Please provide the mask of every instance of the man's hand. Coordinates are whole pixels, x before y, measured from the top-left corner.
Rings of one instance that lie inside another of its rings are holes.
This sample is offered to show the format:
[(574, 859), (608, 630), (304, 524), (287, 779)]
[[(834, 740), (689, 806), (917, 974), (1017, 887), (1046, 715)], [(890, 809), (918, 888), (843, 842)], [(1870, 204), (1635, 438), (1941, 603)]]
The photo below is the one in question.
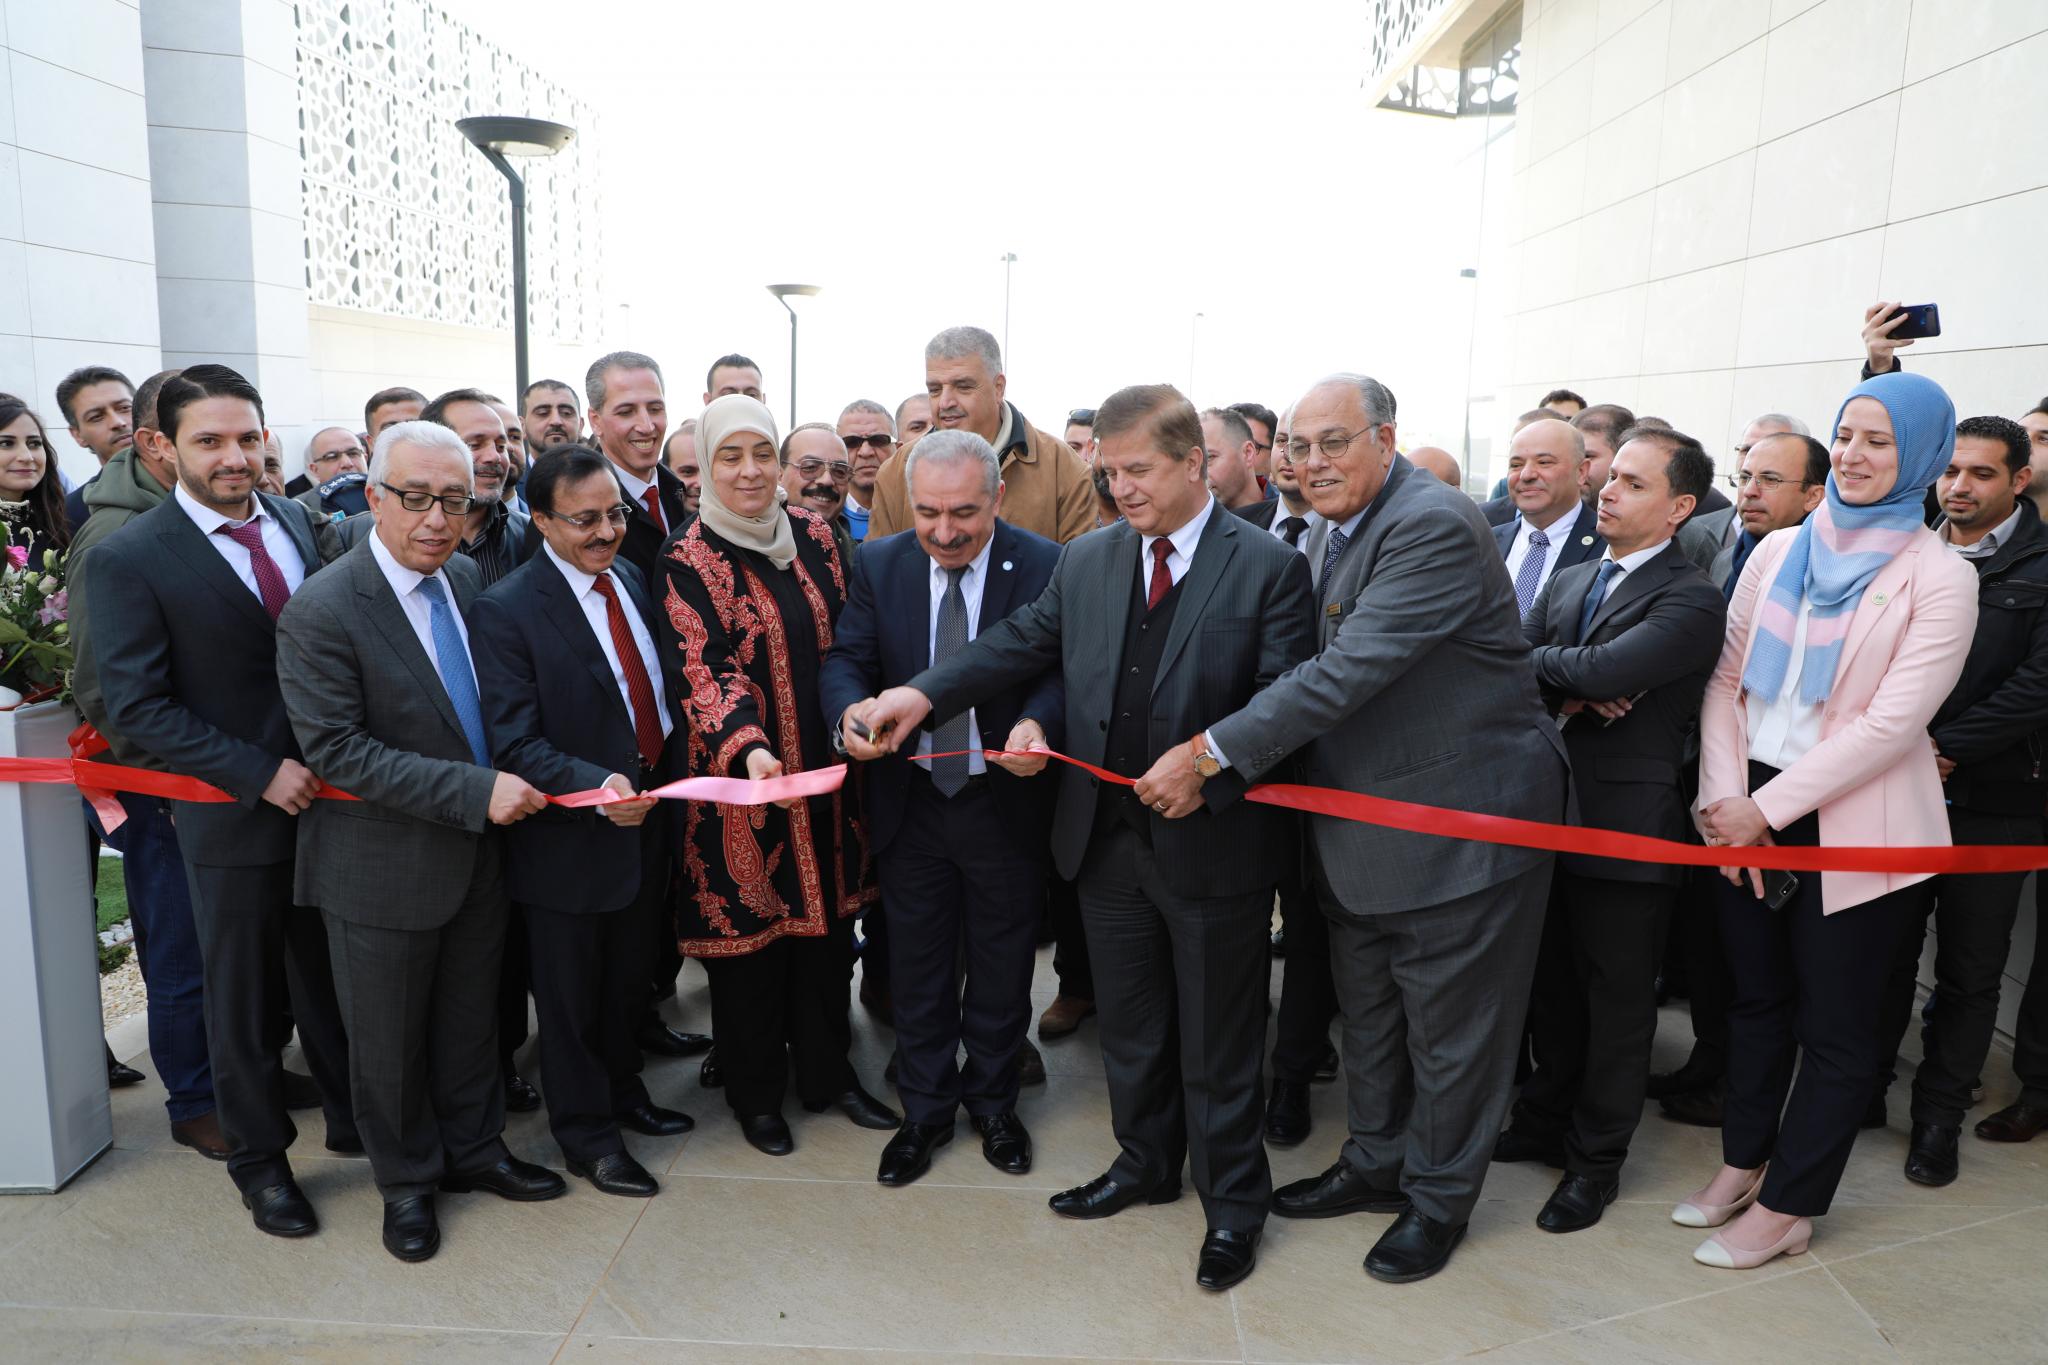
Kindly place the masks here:
[(1183, 743), (1167, 750), (1135, 786), (1135, 795), (1155, 811), (1169, 819), (1183, 818), (1202, 806), (1200, 792), (1203, 779), (1194, 769), (1192, 743)]
[(877, 732), (877, 740), (882, 752), (896, 752), (931, 712), (931, 701), (921, 692), (906, 685), (885, 690), (876, 698), (857, 707), (864, 721)]
[(1957, 762), (1941, 754), (1938, 743), (1929, 738), (1936, 756), (1938, 772), (1941, 781), (1946, 782), (1957, 766)]
[[(747, 774), (750, 780), (763, 781), (783, 776), (785, 772), (783, 763), (766, 748), (756, 748), (748, 753), (746, 761)], [(796, 806), (798, 798), (788, 798), (773, 803), (784, 810)]]
[(298, 761), (288, 758), (282, 761), (263, 792), (260, 798), (295, 816), (310, 807), (320, 787), (320, 780)]
[(1583, 704), (1586, 709), (1608, 721), (1618, 720), (1628, 714), (1634, 704), (1632, 698), (1623, 697), (1610, 700), (1587, 700)]
[(495, 777), (487, 814), (490, 822), (502, 825), (510, 825), (545, 808), (547, 803), (545, 795), (521, 778), (511, 773), (498, 772)]
[(1895, 340), (1890, 335), (1906, 318), (1901, 303), (1885, 301), (1871, 305), (1865, 310), (1862, 337), (1869, 369), (1874, 374), (1887, 372), (1895, 368), (1895, 351), (1914, 344), (1912, 339)]
[[(1005, 750), (1016, 752), (1050, 753), (1044, 732), (1038, 722), (1029, 718), (1019, 719), (1003, 745)], [(1043, 757), (1020, 757), (1008, 755), (991, 760), (1006, 771), (1021, 777), (1033, 776), (1042, 771), (1048, 760)]]
[[(841, 739), (848, 757), (858, 761), (872, 761), (886, 755), (889, 751), (880, 741), (883, 737), (874, 731), (866, 713), (876, 703), (871, 699), (846, 708), (840, 720)], [(862, 738), (853, 725), (855, 718), (870, 726), (870, 733), (877, 736), (873, 739)]]
[(603, 788), (632, 799), (597, 807), (598, 812), (617, 826), (628, 828), (637, 827), (643, 824), (647, 814), (657, 802), (655, 797), (638, 797), (631, 783), (622, 775), (613, 774), (603, 783)]

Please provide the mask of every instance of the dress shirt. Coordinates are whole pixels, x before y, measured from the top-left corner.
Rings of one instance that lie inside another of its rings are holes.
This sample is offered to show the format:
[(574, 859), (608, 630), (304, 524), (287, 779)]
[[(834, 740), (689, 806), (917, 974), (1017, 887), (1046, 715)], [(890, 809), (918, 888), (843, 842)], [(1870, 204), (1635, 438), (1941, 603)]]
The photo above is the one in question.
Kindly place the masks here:
[[(966, 617), (966, 640), (970, 643), (976, 638), (988, 567), (992, 552), (993, 536), (961, 575), (960, 586)], [(936, 662), (937, 634), (940, 610), (948, 584), (948, 572), (934, 560), (929, 560), (928, 664)], [(986, 773), (986, 761), (981, 751), (986, 741), (979, 728), (976, 712), (971, 707), (966, 716), (969, 738), (968, 772), (970, 776)], [(917, 757), (914, 761), (929, 771), (932, 748), (932, 731), (920, 731)]]
[[(219, 533), (219, 527), (244, 525), (201, 503), (179, 482), (174, 487), (174, 497), (215, 550), (222, 556), (239, 579), (260, 602), (262, 595), (256, 577), (250, 551), (227, 535)], [(295, 594), (305, 577), (305, 567), (297, 548), (286, 531), (252, 493), (252, 502), (256, 509), (254, 520), (259, 524), (264, 547), (283, 575), (288, 589)]]
[[(375, 561), (391, 587), (426, 657), (446, 686), (440, 658), (432, 639), (431, 602), (416, 591), (427, 576), (399, 564), (372, 527), (368, 536)], [(437, 569), (433, 576), (440, 581), (466, 654), (470, 653), (466, 623), (451, 582), (444, 569)], [(473, 656), (471, 666), (474, 680)]]
[(1549, 579), (1555, 571), (1567, 544), (1576, 531), (1578, 521), (1582, 514), (1583, 503), (1575, 501), (1569, 509), (1548, 527), (1534, 528), (1525, 518), (1518, 515), (1515, 534), (1505, 560), (1506, 571), (1511, 582), (1516, 581), (1523, 561), (1530, 551), (1529, 536), (1533, 530), (1541, 529), (1549, 542), (1535, 589), (1536, 595), (1540, 596)]
[[(627, 500), (640, 511), (646, 511), (646, 490), (659, 487), (659, 474), (657, 469), (653, 478), (643, 480), (621, 465), (612, 460), (612, 468), (625, 491)], [(661, 518), (665, 530), (672, 532), (677, 528), (669, 524), (669, 513), (664, 501)]]
[[(544, 540), (543, 549), (568, 584), (603, 653), (630, 718), (634, 715), (634, 703), (612, 636), (605, 597), (596, 590), (596, 578), (561, 558)], [(651, 633), (615, 573), (607, 570), (647, 676), (653, 686), (663, 737), (671, 733), (672, 723), (661, 679), (660, 660)]]
[(1307, 523), (1294, 548), (1305, 555), (1307, 551), (1307, 539), (1322, 518), (1311, 508), (1297, 514), (1290, 511), (1283, 500), (1281, 506), (1275, 509), (1275, 514), (1268, 529), (1273, 538), (1285, 541), (1283, 522), (1289, 517), (1299, 515)]
[[(1191, 566), (1193, 553), (1210, 518), (1218, 507), (1214, 497), (1209, 497), (1199, 512), (1183, 526), (1165, 537), (1173, 547), (1166, 560), (1172, 584), (1179, 585)], [(1149, 590), (1153, 561), (1152, 544), (1162, 538), (1155, 535), (1141, 535), (1141, 552), (1138, 559), (1138, 589), (1141, 597)]]
[(1812, 749), (1820, 740), (1825, 703), (1805, 704), (1798, 700), (1798, 685), (1802, 671), (1811, 609), (1809, 601), (1802, 597), (1796, 618), (1785, 679), (1778, 697), (1761, 704), (1756, 697), (1750, 697), (1746, 709), (1750, 759), (1783, 771)]
[(1603, 556), (1602, 563), (1613, 562), (1618, 565), (1618, 572), (1611, 576), (1601, 600), (1611, 595), (1628, 575), (1653, 559), (1671, 542), (1669, 536), (1653, 545), (1616, 559), (1610, 547)]
[(871, 516), (871, 509), (862, 505), (849, 488), (842, 507), (842, 514), (852, 538), (857, 542), (865, 541)]
[(1968, 560), (1987, 558), (1995, 554), (2001, 546), (2009, 542), (2020, 518), (2020, 511), (2016, 505), (2014, 511), (1999, 525), (1972, 544), (1966, 545), (1955, 544), (1950, 538), (1950, 527), (1945, 520), (1940, 530), (1941, 537), (1959, 555)]

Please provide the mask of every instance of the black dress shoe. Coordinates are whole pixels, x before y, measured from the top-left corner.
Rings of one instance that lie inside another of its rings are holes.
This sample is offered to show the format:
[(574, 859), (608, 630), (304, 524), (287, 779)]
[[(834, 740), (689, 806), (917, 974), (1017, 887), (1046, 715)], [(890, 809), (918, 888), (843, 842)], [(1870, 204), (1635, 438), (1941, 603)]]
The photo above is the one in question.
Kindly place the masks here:
[(1705, 1088), (1678, 1092), (1666, 1096), (1658, 1102), (1664, 1116), (1678, 1122), (1704, 1127), (1721, 1127), (1723, 1122), (1724, 1084), (1718, 1081)]
[(699, 1072), (699, 1084), (702, 1089), (716, 1089), (722, 1087), (722, 1069), (720, 1065), (715, 1043), (704, 1055)]
[(318, 1220), (309, 1202), (294, 1180), (289, 1179), (243, 1193), (242, 1202), (251, 1211), (254, 1224), (259, 1230), (274, 1236), (291, 1238), (310, 1235), (318, 1230)]
[(440, 1244), (440, 1233), (432, 1196), (418, 1196), (391, 1201), (385, 1205), (382, 1236), (384, 1246), (394, 1257), (407, 1262), (423, 1261), (434, 1255)]
[(1646, 1084), (1646, 1098), (1660, 1100), (1679, 1093), (1704, 1089), (1718, 1084), (1721, 1078), (1702, 1067), (1697, 1067), (1689, 1061), (1673, 1071), (1650, 1074)]
[(1207, 1231), (1199, 1253), (1196, 1281), (1200, 1287), (1214, 1291), (1225, 1290), (1243, 1281), (1255, 1267), (1257, 1247), (1261, 1237), (1260, 1230), (1242, 1231), (1212, 1228)]
[(287, 1110), (303, 1110), (321, 1106), (324, 1100), (318, 1083), (310, 1076), (284, 1069), (282, 1073), (282, 1091)]
[(1399, 1191), (1379, 1188), (1340, 1159), (1319, 1175), (1290, 1183), (1274, 1191), (1271, 1200), (1272, 1212), (1289, 1218), (1328, 1218), (1358, 1212), (1400, 1213), (1408, 1208), (1408, 1198)]
[(1181, 1196), (1182, 1189), (1178, 1181), (1169, 1181), (1148, 1192), (1121, 1183), (1106, 1174), (1085, 1184), (1054, 1195), (1048, 1201), (1050, 1209), (1062, 1216), (1079, 1219), (1097, 1219), (1111, 1216), (1140, 1201), (1153, 1205), (1173, 1203)]
[(1957, 1178), (1959, 1171), (1958, 1142), (1961, 1128), (1942, 1125), (1914, 1123), (1911, 1132), (1909, 1150), (1904, 1163), (1904, 1174), (1909, 1180), (1925, 1186), (1940, 1187), (1950, 1184)]
[(566, 1164), (570, 1173), (586, 1180), (600, 1192), (626, 1197), (651, 1197), (659, 1192), (659, 1182), (629, 1153), (620, 1151), (585, 1162), (570, 1157)]
[(905, 1120), (884, 1148), (879, 1162), (877, 1181), (886, 1186), (902, 1186), (913, 1182), (927, 1172), (935, 1149), (950, 1142), (954, 1135), (954, 1124), (937, 1125)]
[(508, 1073), (505, 1080), (505, 1108), (512, 1112), (532, 1112), (542, 1105), (542, 1096), (530, 1083), (517, 1073)]
[(984, 1156), (990, 1165), (1002, 1172), (1014, 1175), (1028, 1174), (1032, 1166), (1032, 1144), (1030, 1134), (1014, 1111), (1008, 1111), (996, 1115), (972, 1118), (971, 1122), (983, 1139), (982, 1148)]
[(2048, 1106), (2035, 1105), (2021, 1100), (1990, 1115), (1976, 1123), (1973, 1131), (1978, 1138), (1989, 1141), (2009, 1143), (2022, 1143), (2030, 1141), (2048, 1126)]
[(1400, 1216), (1383, 1234), (1364, 1260), (1364, 1268), (1371, 1277), (1387, 1283), (1408, 1283), (1428, 1278), (1442, 1269), (1465, 1234), (1467, 1224), (1450, 1225), (1438, 1222), (1411, 1208)]
[(1542, 1230), (1553, 1233), (1568, 1233), (1592, 1227), (1599, 1222), (1604, 1210), (1618, 1195), (1619, 1180), (1601, 1180), (1581, 1174), (1567, 1172), (1536, 1217), (1536, 1224)]
[(1264, 1124), (1264, 1137), (1269, 1144), (1285, 1147), (1296, 1146), (1305, 1140), (1312, 1128), (1308, 1086), (1302, 1083), (1285, 1081), (1275, 1078), (1272, 1083)]
[(762, 1115), (741, 1115), (737, 1117), (742, 1134), (750, 1145), (765, 1154), (773, 1156), (787, 1155), (794, 1151), (795, 1144), (790, 1128), (780, 1113)]
[(336, 1134), (330, 1133), (326, 1138), (324, 1144), (327, 1150), (338, 1154), (349, 1155), (362, 1155), (365, 1150), (359, 1134)]
[(1336, 1080), (1341, 1071), (1341, 1058), (1337, 1048), (1333, 1046), (1327, 1046), (1312, 1075), (1312, 1080), (1317, 1083), (1328, 1083)]
[(822, 1113), (827, 1107), (836, 1107), (858, 1126), (876, 1131), (896, 1129), (903, 1120), (899, 1115), (855, 1084), (851, 1089), (827, 1101), (804, 1103), (804, 1108), (810, 1113)]
[(621, 1126), (648, 1136), (673, 1136), (693, 1131), (694, 1119), (687, 1113), (654, 1105), (649, 1101), (614, 1116)]
[(635, 1043), (642, 1052), (668, 1057), (687, 1057), (707, 1052), (713, 1044), (709, 1035), (679, 1031), (657, 1020), (652, 1025), (641, 1028), (635, 1033)]
[(1534, 1161), (1562, 1169), (1564, 1163), (1564, 1150), (1561, 1142), (1538, 1139), (1511, 1127), (1498, 1136), (1491, 1161), (1507, 1163)]
[(139, 1070), (118, 1061), (111, 1061), (108, 1067), (107, 1075), (110, 1088), (121, 1088), (139, 1083), (146, 1079), (146, 1075)]
[(566, 1192), (566, 1183), (559, 1174), (540, 1166), (508, 1155), (492, 1165), (478, 1170), (444, 1175), (439, 1187), (443, 1192), (464, 1193), (481, 1190), (512, 1201), (529, 1202), (553, 1199)]

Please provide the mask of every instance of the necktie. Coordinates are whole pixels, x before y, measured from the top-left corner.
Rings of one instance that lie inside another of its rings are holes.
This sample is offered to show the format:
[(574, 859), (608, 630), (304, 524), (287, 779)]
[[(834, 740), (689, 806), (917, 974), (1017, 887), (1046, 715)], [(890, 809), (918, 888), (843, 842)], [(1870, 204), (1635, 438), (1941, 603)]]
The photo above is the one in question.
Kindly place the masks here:
[(1520, 617), (1526, 619), (1533, 607), (1541, 582), (1550, 542), (1542, 530), (1531, 530), (1527, 552), (1515, 579), (1514, 588)]
[[(931, 759), (931, 775), (934, 786), (949, 799), (966, 785), (969, 774), (969, 760), (964, 752), (970, 741), (967, 711), (963, 710), (933, 732), (932, 753), (954, 755)], [(967, 569), (963, 567), (946, 569), (947, 583), (939, 608), (932, 658), (933, 667), (941, 664), (967, 645), (967, 618), (961, 582)]]
[(1149, 582), (1147, 598), (1147, 612), (1154, 610), (1172, 588), (1172, 577), (1166, 561), (1174, 548), (1169, 538), (1162, 536), (1153, 541), (1151, 549), (1155, 562)]
[(249, 552), (258, 589), (264, 608), (273, 621), (277, 620), (290, 596), (290, 591), (282, 570), (264, 547), (259, 520), (252, 518), (240, 525), (224, 524), (217, 529), (217, 533), (226, 535)]
[(1612, 582), (1622, 572), (1618, 561), (1608, 559), (1603, 561), (1582, 605), (1576, 642), (1580, 644), (1585, 644), (1594, 617)]
[(651, 484), (643, 493), (642, 498), (649, 515), (665, 535), (668, 528), (659, 497), (658, 485)]
[(605, 600), (609, 632), (625, 678), (637, 743), (643, 766), (650, 770), (656, 767), (662, 750), (663, 736), (655, 693), (643, 659), (609, 574), (595, 578), (594, 588)]
[(442, 682), (476, 763), (483, 767), (491, 767), (490, 752), (481, 715), (480, 700), (470, 658), (442, 584), (437, 578), (428, 577), (421, 580), (416, 590), (430, 604), (430, 633)]
[(1341, 528), (1333, 526), (1331, 531), (1318, 581), (1318, 601), (1319, 605), (1327, 600), (1334, 570), (1348, 543), (1349, 537)]
[(1759, 542), (1758, 538), (1752, 537), (1746, 530), (1739, 533), (1729, 572), (1723, 586), (1724, 599), (1732, 604), (1732, 597), (1749, 556)]
[(1298, 547), (1300, 539), (1307, 528), (1307, 522), (1305, 518), (1297, 516), (1288, 516), (1281, 520), (1281, 537), (1289, 547)]

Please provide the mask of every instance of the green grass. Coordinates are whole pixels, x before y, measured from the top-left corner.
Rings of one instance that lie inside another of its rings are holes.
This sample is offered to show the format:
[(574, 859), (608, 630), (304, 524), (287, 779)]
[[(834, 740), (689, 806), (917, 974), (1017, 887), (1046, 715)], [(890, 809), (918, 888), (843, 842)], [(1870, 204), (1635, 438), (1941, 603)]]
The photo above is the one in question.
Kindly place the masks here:
[(103, 931), (129, 918), (122, 859), (102, 856), (98, 861), (97, 876), (98, 909), (96, 931)]

